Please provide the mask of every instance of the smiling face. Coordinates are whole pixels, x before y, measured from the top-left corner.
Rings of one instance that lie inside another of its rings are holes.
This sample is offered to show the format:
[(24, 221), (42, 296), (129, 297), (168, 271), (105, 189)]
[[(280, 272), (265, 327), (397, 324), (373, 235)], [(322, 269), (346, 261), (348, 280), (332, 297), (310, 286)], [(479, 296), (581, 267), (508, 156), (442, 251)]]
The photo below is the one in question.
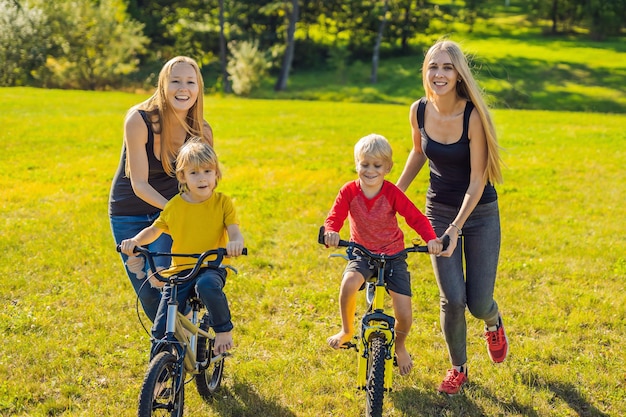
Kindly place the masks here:
[(433, 93), (440, 96), (448, 93), (456, 91), (456, 86), (459, 79), (459, 74), (451, 60), (450, 55), (445, 51), (441, 50), (434, 53), (428, 62), (427, 66), (427, 70), (425, 75), (428, 87)]
[(191, 202), (200, 202), (205, 201), (212, 196), (212, 195), (217, 183), (217, 173), (214, 167), (210, 165), (205, 165), (201, 166), (190, 166), (183, 169), (178, 178), (181, 183), (185, 184), (187, 189), (186, 194), (187, 199)]
[(176, 112), (186, 113), (196, 102), (199, 92), (199, 87), (197, 74), (192, 65), (184, 62), (179, 62), (172, 67), (167, 86), (167, 100)]
[(382, 187), (385, 176), (389, 173), (390, 169), (389, 164), (382, 159), (364, 153), (359, 159), (357, 163), (356, 168), (362, 190), (367, 194), (370, 193), (377, 193), (380, 189)]

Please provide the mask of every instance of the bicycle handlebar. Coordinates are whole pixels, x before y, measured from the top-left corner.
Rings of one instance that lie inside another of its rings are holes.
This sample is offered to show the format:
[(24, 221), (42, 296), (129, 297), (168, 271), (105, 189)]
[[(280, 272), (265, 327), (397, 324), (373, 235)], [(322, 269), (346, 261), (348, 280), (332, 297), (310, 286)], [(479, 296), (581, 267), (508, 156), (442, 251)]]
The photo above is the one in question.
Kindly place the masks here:
[[(205, 267), (217, 269), (226, 267), (222, 265), (223, 258), (228, 254), (226, 248), (220, 248), (209, 250), (199, 254), (186, 254), (163, 252), (153, 252), (146, 248), (141, 246), (136, 246), (133, 253), (138, 253), (144, 255), (148, 262), (150, 268), (153, 272), (153, 276), (162, 282), (166, 282), (174, 284), (182, 283), (190, 280), (196, 277), (201, 268)], [(189, 273), (183, 276), (173, 275), (168, 278), (162, 276), (157, 269), (153, 259), (158, 256), (185, 257), (197, 258), (195, 265)], [(203, 265), (205, 259), (212, 255), (217, 255), (215, 259), (210, 261)], [(121, 252), (121, 247), (118, 243), (116, 247), (117, 252)], [(243, 248), (242, 255), (247, 255), (247, 248)], [(236, 272), (235, 268), (229, 267)]]
[[(340, 240), (338, 246), (341, 247), (347, 247), (349, 257), (352, 258), (352, 249), (357, 248), (363, 252), (368, 258), (379, 260), (392, 260), (400, 257), (405, 254), (412, 252), (417, 252), (428, 253), (428, 245), (416, 245), (404, 249), (398, 253), (389, 255), (373, 253), (359, 243), (344, 240)], [(319, 230), (318, 239), (318, 243), (325, 245), (324, 239), (325, 227), (321, 226)], [(446, 233), (443, 238), (443, 250), (446, 250), (450, 242), (450, 238)]]

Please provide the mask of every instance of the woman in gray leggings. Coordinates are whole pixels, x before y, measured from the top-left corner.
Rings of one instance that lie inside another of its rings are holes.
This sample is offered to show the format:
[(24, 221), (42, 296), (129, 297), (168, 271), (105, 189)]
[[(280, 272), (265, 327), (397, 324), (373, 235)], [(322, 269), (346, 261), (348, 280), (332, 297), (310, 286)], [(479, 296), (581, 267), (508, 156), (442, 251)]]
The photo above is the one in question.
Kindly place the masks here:
[(508, 352), (508, 343), (498, 306), (493, 297), (501, 238), (497, 194), (493, 185), (502, 181), (501, 163), (495, 129), (485, 102), (469, 68), (466, 57), (455, 42), (443, 40), (432, 46), (426, 54), (422, 70), (425, 97), (412, 104), (409, 115), (412, 132), (413, 146), (397, 185), (404, 192), (428, 159), (430, 178), (425, 212), (438, 236), (446, 234), (451, 238), (449, 248), (438, 257), (432, 256), (432, 262), (440, 293), (440, 318), (452, 365), (438, 389), (442, 394), (457, 395), (467, 381), (466, 327), (465, 308), (475, 317), (485, 322), (485, 335), (490, 359), (496, 363), (504, 361)]

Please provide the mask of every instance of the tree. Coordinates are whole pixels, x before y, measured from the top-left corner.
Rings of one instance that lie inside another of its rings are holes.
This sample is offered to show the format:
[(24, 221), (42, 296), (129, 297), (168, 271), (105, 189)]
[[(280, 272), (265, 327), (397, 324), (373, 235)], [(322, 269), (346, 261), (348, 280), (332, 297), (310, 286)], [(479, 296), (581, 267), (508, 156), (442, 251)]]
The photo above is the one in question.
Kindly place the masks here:
[(228, 75), (227, 66), (227, 52), (225, 32), (224, 5), (224, 0), (219, 0), (219, 21), (220, 31), (219, 52), (221, 73), (222, 75), (223, 89), (225, 93), (230, 93), (232, 90), (230, 82)]
[(624, 17), (626, 14), (626, 0), (583, 0), (582, 8), (583, 12), (581, 17), (581, 21), (585, 22), (590, 29), (590, 35), (592, 39), (598, 40), (602, 40), (611, 35), (618, 35), (624, 24)]
[(36, 7), (22, 7), (19, 2), (11, 0), (0, 0), (0, 63), (0, 85), (4, 86), (25, 85), (33, 81), (33, 77), (44, 67), (48, 51), (50, 47), (48, 27), (43, 9)]
[(228, 63), (227, 69), (232, 81), (232, 88), (235, 94), (245, 96), (249, 95), (253, 89), (259, 86), (270, 65), (265, 56), (259, 49), (258, 42), (240, 41), (242, 42), (230, 41), (228, 46), (232, 56)]
[(370, 81), (373, 85), (377, 82), (378, 68), (380, 52), (380, 46), (382, 42), (382, 39), (387, 18), (388, 5), (388, 0), (384, 0), (384, 3), (381, 22), (379, 26), (378, 32), (374, 46), (373, 50), (372, 59), (372, 69)]
[(298, 0), (291, 0), (291, 13), (289, 13), (286, 46), (279, 75), (275, 87), (275, 91), (283, 91), (287, 88), (287, 83), (293, 60), (295, 48), (295, 36), (296, 26), (299, 15), (299, 7)]
[(88, 89), (102, 89), (123, 84), (124, 78), (135, 71), (139, 63), (137, 55), (143, 51), (148, 40), (142, 33), (143, 26), (128, 17), (124, 0), (101, 0), (96, 7), (90, 0), (77, 0), (70, 2), (48, 2), (42, 0), (47, 13), (52, 32), (52, 41), (58, 49), (48, 59), (47, 67), (50, 73), (47, 84), (58, 87)]

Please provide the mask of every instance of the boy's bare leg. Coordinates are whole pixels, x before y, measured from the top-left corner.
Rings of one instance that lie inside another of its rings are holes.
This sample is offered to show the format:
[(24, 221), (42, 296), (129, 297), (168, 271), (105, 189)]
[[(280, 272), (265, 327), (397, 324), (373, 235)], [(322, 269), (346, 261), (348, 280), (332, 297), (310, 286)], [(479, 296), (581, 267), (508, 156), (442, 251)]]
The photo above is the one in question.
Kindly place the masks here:
[(339, 349), (344, 344), (352, 339), (354, 332), (354, 318), (356, 310), (356, 299), (357, 293), (364, 281), (363, 277), (360, 273), (351, 271), (344, 274), (342, 281), (339, 297), (340, 312), (342, 323), (342, 330), (336, 334), (328, 338), (327, 342), (329, 346), (335, 349)]
[(234, 347), (234, 344), (231, 331), (227, 331), (229, 332), (224, 332), (216, 333), (214, 346), (213, 350), (216, 356), (226, 352)]
[(412, 359), (405, 346), (405, 342), (411, 327), (412, 321), (412, 316), (411, 297), (390, 291), (393, 302), (393, 307), (396, 320), (395, 331), (396, 335), (395, 344), (396, 345), (395, 349), (400, 375), (407, 375), (411, 370), (413, 366)]

